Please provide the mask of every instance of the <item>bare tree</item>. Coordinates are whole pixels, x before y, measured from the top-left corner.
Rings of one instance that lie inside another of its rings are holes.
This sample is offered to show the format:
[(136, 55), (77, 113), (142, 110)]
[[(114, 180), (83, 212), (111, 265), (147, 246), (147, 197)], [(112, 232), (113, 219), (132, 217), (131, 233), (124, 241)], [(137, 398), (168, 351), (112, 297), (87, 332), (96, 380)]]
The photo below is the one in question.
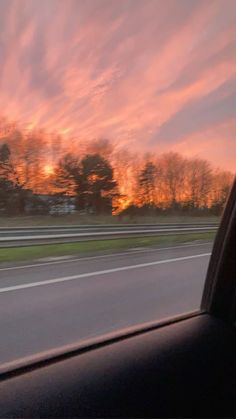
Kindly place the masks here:
[(223, 211), (225, 205), (233, 182), (234, 176), (231, 172), (223, 171), (217, 169), (214, 174), (212, 182), (211, 201), (211, 205), (213, 212), (217, 215), (221, 215)]
[(207, 207), (210, 205), (210, 195), (212, 187), (212, 183), (213, 175), (212, 168), (208, 161), (201, 159), (194, 158), (196, 159), (189, 159), (187, 163), (186, 178), (186, 192), (185, 203), (188, 205), (189, 209), (197, 209)]
[(174, 209), (182, 200), (184, 194), (185, 188), (185, 179), (186, 165), (186, 161), (179, 153), (170, 152), (162, 155), (160, 159), (160, 165), (162, 174), (162, 178), (161, 187), (162, 193), (167, 205)]
[(150, 206), (150, 207), (155, 205), (156, 201), (156, 169), (155, 165), (151, 162), (147, 162), (144, 167), (141, 171), (139, 175), (140, 195), (141, 200), (140, 198), (142, 204)]

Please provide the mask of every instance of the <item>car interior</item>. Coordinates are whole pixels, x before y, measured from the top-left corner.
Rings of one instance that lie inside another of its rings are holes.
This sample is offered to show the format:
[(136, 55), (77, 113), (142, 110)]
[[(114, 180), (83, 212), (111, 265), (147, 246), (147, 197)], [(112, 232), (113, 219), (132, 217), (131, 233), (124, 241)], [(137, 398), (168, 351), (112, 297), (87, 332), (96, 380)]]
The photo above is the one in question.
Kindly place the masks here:
[(201, 308), (198, 312), (190, 313), (163, 321), (144, 324), (80, 344), (43, 354), (39, 354), (27, 363), (16, 362), (2, 368), (0, 413), (1, 417), (140, 417), (236, 417), (235, 391), (236, 377), (235, 317), (236, 303), (236, 181), (234, 183), (215, 241), (206, 279)]

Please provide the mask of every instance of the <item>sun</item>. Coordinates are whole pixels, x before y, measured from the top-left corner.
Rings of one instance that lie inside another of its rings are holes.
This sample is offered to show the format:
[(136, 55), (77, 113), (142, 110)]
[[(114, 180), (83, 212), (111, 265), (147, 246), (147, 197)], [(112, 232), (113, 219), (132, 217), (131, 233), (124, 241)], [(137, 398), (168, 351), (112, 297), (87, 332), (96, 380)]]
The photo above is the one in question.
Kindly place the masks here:
[(54, 172), (54, 167), (50, 164), (49, 163), (47, 164), (43, 167), (43, 170), (44, 174), (48, 176), (53, 174)]

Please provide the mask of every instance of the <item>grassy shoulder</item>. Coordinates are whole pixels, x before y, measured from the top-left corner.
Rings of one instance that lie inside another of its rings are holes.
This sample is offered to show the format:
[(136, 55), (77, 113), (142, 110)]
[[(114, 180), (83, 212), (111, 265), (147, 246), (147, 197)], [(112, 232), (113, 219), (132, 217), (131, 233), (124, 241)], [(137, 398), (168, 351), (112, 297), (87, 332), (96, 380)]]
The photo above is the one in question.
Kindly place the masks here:
[(14, 262), (28, 260), (34, 260), (46, 257), (61, 256), (80, 254), (85, 254), (89, 252), (97, 252), (121, 249), (127, 249), (135, 247), (145, 247), (163, 245), (170, 245), (178, 243), (182, 243), (199, 240), (204, 241), (208, 241), (213, 240), (215, 233), (213, 232), (206, 232), (204, 233), (191, 233), (172, 236), (159, 236), (127, 238), (103, 240), (99, 240), (69, 243), (40, 245), (8, 248), (0, 248), (0, 262)]
[(112, 216), (107, 216), (99, 215), (101, 216), (90, 215), (70, 214), (72, 215), (54, 216), (47, 215), (41, 216), (22, 216), (14, 217), (0, 216), (0, 227), (39, 226), (69, 225), (81, 225), (90, 224), (94, 225), (105, 224), (148, 224), (171, 223), (204, 223), (219, 222), (220, 217), (212, 216), (200, 216), (178, 215), (169, 215), (147, 216), (134, 216), (136, 217), (114, 215)]

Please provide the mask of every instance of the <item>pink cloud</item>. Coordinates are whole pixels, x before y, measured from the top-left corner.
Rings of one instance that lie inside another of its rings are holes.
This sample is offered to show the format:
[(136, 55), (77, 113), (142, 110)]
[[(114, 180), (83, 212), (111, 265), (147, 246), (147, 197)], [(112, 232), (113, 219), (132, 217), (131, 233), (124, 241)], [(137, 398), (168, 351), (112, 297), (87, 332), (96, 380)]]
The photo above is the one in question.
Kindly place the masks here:
[[(232, 150), (236, 154), (235, 143), (232, 139), (232, 121), (236, 115), (234, 99), (236, 92), (235, 76), (236, 60), (236, 32), (235, 28), (236, 10), (235, 0), (227, 0), (227, 8), (224, 0), (209, 2), (202, 0), (150, 0), (146, 2), (142, 0), (69, 0), (62, 2), (55, 0), (1, 0), (0, 7), (1, 36), (0, 41), (0, 107), (5, 115), (37, 127), (42, 127), (59, 132), (66, 138), (72, 135), (75, 144), (101, 137), (110, 138), (116, 145), (148, 151), (156, 149), (176, 149), (208, 158), (210, 147), (216, 151), (211, 153), (211, 159), (227, 168), (228, 162), (233, 169)], [(230, 95), (227, 86), (231, 86)]]

